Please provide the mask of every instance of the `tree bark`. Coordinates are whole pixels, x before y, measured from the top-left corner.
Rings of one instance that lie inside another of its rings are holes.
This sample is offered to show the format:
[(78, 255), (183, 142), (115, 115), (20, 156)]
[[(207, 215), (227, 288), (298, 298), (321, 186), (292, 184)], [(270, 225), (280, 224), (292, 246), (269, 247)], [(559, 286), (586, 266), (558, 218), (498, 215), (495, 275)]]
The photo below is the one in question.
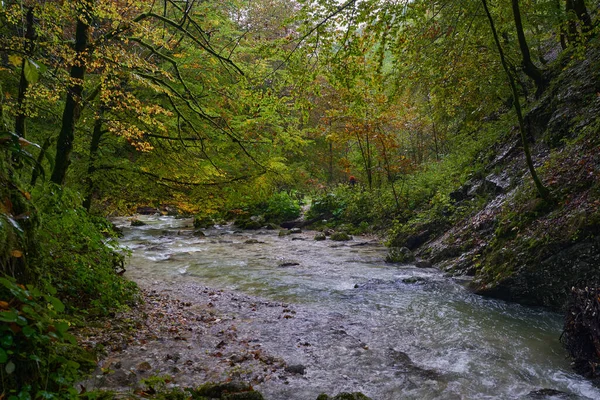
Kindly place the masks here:
[(542, 70), (537, 67), (532, 61), (529, 47), (525, 35), (518, 0), (511, 0), (512, 4), (512, 8), (517, 34), (520, 49), (522, 57), (522, 62), (523, 72), (534, 81), (536, 88), (536, 97), (539, 97), (543, 92), (547, 86), (546, 78), (545, 80)]
[(52, 174), (51, 181), (59, 185), (63, 185), (70, 162), (70, 157), (73, 147), (75, 125), (81, 111), (82, 103), (83, 82), (86, 70), (85, 55), (88, 44), (89, 28), (89, 24), (87, 12), (88, 10), (82, 7), (82, 12), (77, 22), (76, 29), (75, 48), (76, 56), (70, 72), (70, 80), (68, 89), (66, 102), (63, 113), (61, 130), (57, 141), (55, 162), (55, 166)]
[(98, 116), (95, 122), (89, 152), (89, 161), (86, 178), (87, 184), (87, 192), (82, 206), (88, 211), (90, 211), (94, 188), (94, 181), (92, 176), (97, 169), (96, 164), (98, 157), (98, 152), (100, 145), (100, 141), (104, 132), (102, 129), (104, 108), (101, 108)]
[(513, 94), (515, 111), (517, 115), (519, 125), (522, 144), (526, 158), (526, 162), (531, 176), (534, 182), (536, 188), (541, 198), (546, 201), (550, 202), (551, 200), (550, 192), (542, 183), (538, 176), (533, 163), (527, 137), (525, 125), (520, 102), (516, 85), (513, 77), (511, 73), (502, 48), (493, 19), (489, 10), (486, 0), (481, 0), (488, 20), (501, 61), (501, 63), (505, 72)]

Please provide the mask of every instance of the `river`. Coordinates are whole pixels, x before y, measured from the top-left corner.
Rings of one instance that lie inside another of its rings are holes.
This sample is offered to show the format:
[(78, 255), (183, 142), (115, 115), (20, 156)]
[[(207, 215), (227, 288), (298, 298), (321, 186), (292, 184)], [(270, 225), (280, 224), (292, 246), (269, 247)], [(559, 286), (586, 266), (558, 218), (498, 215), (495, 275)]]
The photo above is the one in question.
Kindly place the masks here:
[[(563, 392), (575, 399), (600, 398), (600, 390), (571, 371), (566, 355), (558, 340), (562, 325), (562, 316), (540, 309), (530, 308), (473, 295), (456, 280), (435, 269), (418, 269), (411, 265), (397, 265), (384, 263), (386, 249), (374, 239), (357, 237), (347, 242), (313, 241), (314, 231), (280, 237), (277, 231), (237, 231), (230, 226), (207, 229), (204, 237), (194, 236), (191, 220), (160, 216), (141, 216), (146, 225), (132, 228), (125, 217), (114, 221), (125, 231), (120, 243), (131, 251), (126, 276), (140, 283), (159, 283), (173, 292), (183, 294), (187, 283), (194, 282), (216, 289), (264, 300), (263, 304), (278, 302), (295, 310), (278, 319), (263, 315), (239, 321), (240, 329), (256, 336), (265, 350), (291, 364), (302, 365), (307, 371), (281, 380), (268, 380), (255, 386), (269, 400), (310, 400), (323, 392), (360, 391), (376, 400), (417, 399), (518, 399), (554, 397), (532, 397), (531, 392), (547, 389)], [(188, 291), (185, 295), (193, 300), (194, 294)]]

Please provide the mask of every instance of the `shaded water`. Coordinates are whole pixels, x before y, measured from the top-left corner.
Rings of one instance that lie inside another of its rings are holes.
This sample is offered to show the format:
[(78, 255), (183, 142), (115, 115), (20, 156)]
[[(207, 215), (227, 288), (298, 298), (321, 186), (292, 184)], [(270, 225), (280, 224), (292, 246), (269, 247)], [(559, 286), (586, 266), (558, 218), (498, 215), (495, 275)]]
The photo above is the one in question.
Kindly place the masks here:
[(572, 373), (558, 340), (562, 322), (561, 315), (476, 296), (437, 270), (385, 264), (385, 247), (369, 239), (359, 238), (349, 242), (314, 241), (312, 232), (278, 238), (277, 231), (235, 232), (231, 226), (206, 230), (206, 237), (192, 236), (191, 220), (168, 217), (141, 217), (148, 225), (132, 228), (126, 219), (117, 219), (116, 223), (125, 229), (121, 244), (133, 250), (127, 274), (136, 281), (164, 281), (176, 291), (179, 284), (195, 280), (215, 288), (237, 291), (271, 301), (292, 303), (298, 311), (293, 319), (272, 321), (258, 318), (248, 321), (246, 329), (256, 332), (266, 349), (293, 364), (303, 364), (307, 373), (283, 381), (268, 381), (258, 387), (269, 400), (315, 399), (320, 392), (361, 391), (374, 399), (497, 399), (528, 398), (530, 392), (546, 388), (571, 394), (573, 398), (600, 398), (600, 391), (589, 383)]

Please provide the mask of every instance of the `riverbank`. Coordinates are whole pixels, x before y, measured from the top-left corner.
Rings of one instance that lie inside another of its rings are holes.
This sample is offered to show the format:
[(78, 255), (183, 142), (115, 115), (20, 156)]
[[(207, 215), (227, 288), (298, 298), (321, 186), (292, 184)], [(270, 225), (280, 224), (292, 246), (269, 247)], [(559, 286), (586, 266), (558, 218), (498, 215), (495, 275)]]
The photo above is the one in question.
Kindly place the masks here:
[(133, 249), (125, 274), (140, 285), (147, 300), (143, 307), (119, 318), (128, 324), (116, 324), (118, 337), (123, 331), (128, 339), (124, 343), (108, 338), (91, 339), (89, 346), (114, 342), (89, 383), (128, 392), (145, 387), (138, 382), (152, 377), (166, 386), (196, 386), (207, 381), (244, 380), (270, 400), (313, 400), (321, 393), (361, 392), (373, 399), (444, 399), (454, 396), (491, 396), (500, 392), (516, 399), (545, 388), (565, 392), (583, 399), (599, 395), (589, 383), (571, 373), (557, 338), (562, 324), (558, 315), (478, 297), (435, 269), (385, 263), (386, 248), (362, 236), (346, 242), (314, 241), (314, 231), (281, 236), (275, 231), (262, 230), (242, 231), (220, 227), (203, 230), (204, 236), (194, 235), (188, 221), (156, 216), (142, 218), (147, 225), (135, 227), (124, 226), (122, 244)]

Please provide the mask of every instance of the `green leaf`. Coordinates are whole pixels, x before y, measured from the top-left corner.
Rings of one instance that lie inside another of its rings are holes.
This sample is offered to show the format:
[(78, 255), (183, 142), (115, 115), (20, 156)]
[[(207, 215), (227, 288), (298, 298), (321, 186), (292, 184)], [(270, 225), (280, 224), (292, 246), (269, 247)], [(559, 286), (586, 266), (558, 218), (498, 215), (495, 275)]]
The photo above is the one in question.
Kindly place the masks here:
[(5, 350), (1, 348), (0, 349), (0, 364), (6, 363), (8, 360), (8, 356)]
[(60, 313), (64, 312), (65, 307), (64, 305), (59, 299), (49, 295), (44, 295), (45, 299), (51, 304), (56, 311)]
[(24, 327), (24, 326), (28, 325), (29, 322), (28, 321), (25, 317), (21, 316), (18, 316), (16, 322), (19, 325)]
[(5, 370), (7, 374), (11, 374), (15, 371), (16, 367), (16, 365), (11, 361), (10, 361), (6, 364), (5, 369)]
[(24, 326), (22, 331), (25, 337), (29, 338), (30, 337), (36, 333), (34, 332), (36, 332), (34, 328), (28, 325), (26, 326)]
[(15, 311), (2, 311), (4, 312), (0, 312), (0, 321), (3, 322), (16, 322), (17, 320), (18, 315), (17, 314)]
[(39, 79), (40, 66), (28, 58), (24, 64), (24, 68), (23, 72), (26, 79), (30, 84), (32, 84), (36, 83)]
[(69, 328), (69, 325), (65, 322), (57, 322), (55, 325), (57, 331), (62, 335), (64, 335)]
[(11, 333), (8, 333), (0, 337), (0, 346), (2, 346), (4, 348), (8, 348), (12, 346), (13, 342), (13, 337)]

